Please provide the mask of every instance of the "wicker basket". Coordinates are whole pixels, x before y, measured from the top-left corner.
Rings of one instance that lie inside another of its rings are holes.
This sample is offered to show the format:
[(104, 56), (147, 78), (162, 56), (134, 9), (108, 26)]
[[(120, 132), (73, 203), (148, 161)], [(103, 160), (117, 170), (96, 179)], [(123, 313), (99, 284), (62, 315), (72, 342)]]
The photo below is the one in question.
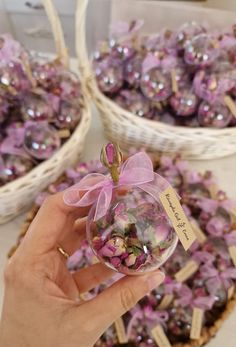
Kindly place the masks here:
[[(91, 116), (88, 101), (85, 94), (83, 101), (83, 108), (81, 120), (79, 124), (68, 141), (49, 159), (40, 164), (23, 177), (16, 180), (5, 185), (0, 188), (0, 224), (4, 223), (13, 218), (23, 211), (27, 209), (35, 198), (39, 191), (43, 190), (48, 184), (52, 182), (64, 171), (66, 167), (73, 165), (79, 158), (83, 150), (84, 141), (90, 125)], [(58, 57), (66, 67), (68, 64), (68, 55), (64, 40), (62, 29), (59, 18), (51, 0), (43, 0), (44, 6), (52, 27)]]
[[(122, 148), (127, 150), (131, 146), (138, 148), (143, 147), (150, 151), (160, 151), (170, 153), (180, 152), (184, 158), (193, 159), (210, 159), (227, 156), (236, 153), (236, 127), (222, 129), (198, 128), (191, 128), (179, 126), (174, 126), (155, 121), (140, 118), (125, 110), (112, 101), (99, 91), (91, 67), (86, 50), (85, 37), (85, 24), (86, 10), (89, 0), (77, 0), (77, 25), (76, 32), (79, 37), (76, 41), (81, 43), (77, 48), (77, 54), (82, 75), (87, 84), (87, 89), (95, 102), (100, 114), (106, 135), (110, 140), (118, 142)], [(183, 7), (179, 6), (175, 8), (165, 5), (155, 4), (157, 14), (156, 25), (159, 26), (166, 20), (166, 16), (163, 16), (164, 12), (172, 13), (171, 19), (175, 13), (177, 17), (176, 24), (180, 24), (180, 16), (182, 21), (192, 19), (196, 10), (196, 19), (203, 20), (207, 18), (215, 25), (223, 25), (220, 10), (195, 9), (188, 7)], [(233, 17), (231, 13), (223, 12), (223, 19), (228, 18), (227, 25), (233, 21)], [(174, 27), (170, 21), (170, 28)], [(140, 8), (136, 13), (141, 13)], [(148, 13), (148, 7), (144, 10)], [(138, 6), (137, 2), (133, 7)], [(130, 14), (134, 17), (134, 12)], [(150, 2), (146, 4), (151, 6)], [(141, 15), (147, 15), (146, 13)]]
[[(197, 340), (190, 340), (185, 343), (178, 343), (171, 346), (174, 347), (199, 347), (204, 345), (207, 343), (215, 336), (222, 326), (224, 322), (229, 316), (236, 306), (236, 290), (231, 298), (228, 302), (224, 311), (219, 319), (215, 321), (213, 325), (209, 327), (203, 327), (201, 334), (201, 337)], [(38, 206), (34, 205), (33, 207), (27, 215), (26, 219), (21, 228), (18, 239), (16, 243), (10, 250), (7, 257), (11, 257), (19, 246), (20, 242), (26, 233), (39, 208)], [(61, 176), (61, 179), (66, 178), (63, 176)], [(128, 345), (125, 344), (124, 347)], [(60, 179), (57, 181), (60, 182)], [(106, 347), (106, 345), (103, 346)]]

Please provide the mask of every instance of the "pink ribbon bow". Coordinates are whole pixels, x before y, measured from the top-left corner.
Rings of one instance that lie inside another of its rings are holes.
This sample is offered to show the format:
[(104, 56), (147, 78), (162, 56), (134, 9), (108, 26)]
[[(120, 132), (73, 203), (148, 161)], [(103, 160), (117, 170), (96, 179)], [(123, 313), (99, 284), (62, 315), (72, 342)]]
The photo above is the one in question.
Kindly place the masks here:
[(171, 279), (171, 277), (166, 276), (164, 284), (164, 288), (165, 294), (170, 294), (170, 295), (174, 294), (175, 290), (177, 293), (181, 287), (181, 283), (176, 281), (176, 280)]
[(131, 339), (132, 333), (132, 329), (137, 325), (139, 320), (143, 321), (144, 319), (147, 323), (147, 324), (152, 326), (156, 325), (160, 325), (165, 326), (165, 324), (168, 320), (169, 316), (167, 311), (161, 310), (163, 311), (154, 311), (151, 306), (147, 306), (142, 309), (141, 308), (137, 306), (132, 311), (131, 309), (132, 317), (129, 322), (127, 328), (127, 335), (128, 339)]
[[(137, 187), (149, 194), (156, 200), (159, 201), (159, 194), (169, 186), (169, 183), (161, 176), (153, 172), (153, 168), (152, 161), (146, 153), (141, 152), (132, 156), (123, 163), (120, 171), (119, 182), (115, 184), (110, 176), (96, 173), (89, 174), (85, 177), (77, 184), (76, 184), (65, 192), (64, 197), (64, 201), (67, 205), (80, 207), (89, 206), (93, 204), (96, 204), (94, 220), (98, 220), (104, 216), (109, 208), (112, 198), (113, 190), (122, 187)], [(86, 192), (82, 197), (81, 192)]]
[(198, 263), (200, 265), (202, 263), (212, 263), (215, 259), (215, 258), (211, 253), (204, 251), (197, 251), (192, 255), (192, 259)]
[(226, 210), (227, 212), (231, 212), (235, 204), (232, 200), (226, 199), (225, 199), (221, 201), (206, 198), (202, 198), (199, 202), (198, 200), (198, 206), (205, 211), (205, 212), (210, 214), (213, 215), (216, 213), (217, 209), (221, 207), (222, 208)]
[(187, 285), (183, 284), (178, 292), (179, 299), (177, 299), (177, 303), (181, 306), (183, 307), (190, 306), (193, 308), (199, 308), (203, 310), (207, 310), (211, 309), (214, 303), (214, 297), (212, 296), (203, 296), (195, 298), (194, 297), (192, 291)]
[(231, 267), (221, 272), (212, 265), (208, 264), (204, 264), (206, 265), (202, 266), (201, 271), (202, 278), (206, 279), (206, 285), (208, 290), (211, 295), (215, 295), (218, 289), (222, 288), (220, 287), (222, 286), (227, 290), (231, 287), (233, 283), (232, 280), (236, 278), (236, 268)]

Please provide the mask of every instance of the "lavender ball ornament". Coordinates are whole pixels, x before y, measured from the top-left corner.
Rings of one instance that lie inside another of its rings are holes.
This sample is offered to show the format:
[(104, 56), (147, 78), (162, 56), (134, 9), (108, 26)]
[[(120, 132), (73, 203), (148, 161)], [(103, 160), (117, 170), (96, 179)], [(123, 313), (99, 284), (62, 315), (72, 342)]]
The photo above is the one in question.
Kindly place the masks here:
[(32, 169), (32, 168), (34, 164), (32, 160), (30, 158), (19, 156), (8, 154), (2, 154), (0, 157), (0, 185), (5, 184), (14, 180), (19, 177), (23, 176)]
[(99, 62), (94, 62), (95, 70), (96, 77), (99, 88), (105, 93), (114, 93), (118, 91), (122, 87), (123, 83), (123, 68), (119, 63), (119, 62), (109, 59), (104, 59), (103, 61)]
[(31, 120), (33, 121), (52, 120), (52, 119), (54, 115), (53, 109), (52, 107), (47, 100), (44, 94), (42, 95), (33, 93), (29, 93), (24, 97), (21, 109), (21, 112), (24, 120), (27, 121)]
[(205, 101), (204, 101), (200, 104), (198, 112), (198, 120), (201, 126), (208, 127), (219, 128), (223, 128), (230, 124), (230, 123), (232, 119), (232, 115), (228, 108), (223, 104), (219, 103), (211, 104)]
[(192, 91), (188, 89), (183, 89), (185, 90), (181, 90), (171, 97), (170, 102), (170, 104), (172, 108), (178, 116), (189, 116), (194, 114), (197, 109), (198, 103), (198, 98)]
[[(110, 176), (105, 176), (98, 174), (88, 175), (76, 185), (65, 192), (64, 197), (65, 204), (79, 206), (92, 205), (87, 220), (87, 236), (91, 247), (97, 257), (109, 267), (121, 273), (134, 275), (157, 269), (168, 259), (173, 252), (178, 242), (178, 238), (171, 221), (164, 209), (160, 199), (160, 193), (171, 186), (164, 178), (153, 172), (152, 160), (143, 152), (137, 153), (121, 165), (122, 155), (118, 146), (110, 143), (102, 149), (101, 162), (110, 169)], [(78, 192), (84, 190), (88, 192), (80, 199)]]
[(178, 50), (180, 50), (182, 51), (186, 45), (187, 44), (188, 44), (191, 39), (196, 36), (205, 32), (205, 28), (201, 25), (195, 22), (187, 22), (180, 27), (176, 34), (176, 42)]
[(211, 65), (218, 56), (219, 54), (219, 45), (215, 38), (212, 37), (206, 34), (200, 34), (192, 39), (191, 41), (186, 44), (184, 57), (186, 62), (190, 65), (193, 65), (203, 67)]
[(22, 92), (28, 90), (31, 86), (31, 84), (26, 75), (21, 64), (17, 63), (10, 63), (4, 67), (0, 67), (0, 90), (5, 90), (9, 93), (13, 95), (15, 95), (20, 92)]
[(34, 158), (40, 160), (48, 159), (57, 151), (60, 146), (60, 140), (59, 136), (54, 128), (47, 125), (47, 123), (42, 122), (40, 123), (32, 123), (28, 125), (25, 131), (24, 142), (24, 149)]
[(161, 69), (157, 68), (153, 68), (148, 71), (142, 74), (141, 83), (140, 85), (142, 93), (150, 100), (159, 102), (168, 99), (172, 93), (172, 85), (171, 80), (170, 73), (164, 73)]
[(76, 127), (80, 120), (81, 116), (81, 110), (79, 105), (77, 102), (72, 103), (65, 101), (61, 101), (58, 113), (56, 117), (56, 126), (59, 128), (65, 128), (73, 130)]
[(151, 111), (151, 108), (149, 103), (147, 99), (139, 92), (135, 90), (124, 90), (117, 96), (116, 101), (119, 105), (125, 109), (127, 109), (132, 113), (140, 117), (152, 118), (153, 114)]

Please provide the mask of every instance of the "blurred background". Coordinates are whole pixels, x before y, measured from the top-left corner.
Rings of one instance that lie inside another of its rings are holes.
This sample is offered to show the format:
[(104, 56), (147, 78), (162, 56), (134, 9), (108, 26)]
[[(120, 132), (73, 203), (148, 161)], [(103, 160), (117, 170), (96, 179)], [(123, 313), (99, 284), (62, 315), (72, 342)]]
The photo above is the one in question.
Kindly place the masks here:
[[(54, 47), (51, 30), (43, 9), (42, 4), (40, 0), (33, 0), (29, 1), (21, 0), (0, 0), (0, 33), (10, 32), (29, 49), (50, 52), (54, 52)], [(89, 29), (87, 27), (89, 52), (99, 38), (106, 37), (107, 29), (111, 14), (115, 12), (113, 8), (118, 3), (127, 2), (127, 0), (119, 0), (115, 1), (109, 0), (91, 0), (89, 6), (88, 17)], [(75, 55), (74, 46), (74, 15), (76, 0), (54, 0), (61, 17), (64, 29), (67, 44), (69, 48), (71, 57)], [(147, 2), (155, 2), (157, 1), (174, 5), (183, 4), (186, 6), (201, 6), (236, 11), (236, 0), (205, 0), (173, 1), (167, 0), (163, 1), (155, 0), (147, 0)], [(134, 0), (138, 2), (140, 0)]]

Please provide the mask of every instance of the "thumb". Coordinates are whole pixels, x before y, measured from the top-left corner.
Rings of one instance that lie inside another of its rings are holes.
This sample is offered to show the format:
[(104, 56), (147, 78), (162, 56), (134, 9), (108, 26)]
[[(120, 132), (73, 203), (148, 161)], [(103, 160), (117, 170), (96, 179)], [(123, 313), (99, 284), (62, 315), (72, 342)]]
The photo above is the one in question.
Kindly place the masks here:
[(96, 330), (98, 337), (116, 320), (133, 307), (140, 299), (158, 286), (164, 281), (165, 275), (161, 271), (156, 271), (140, 276), (127, 276), (118, 281), (95, 298), (83, 305), (87, 315), (89, 315), (90, 322)]

